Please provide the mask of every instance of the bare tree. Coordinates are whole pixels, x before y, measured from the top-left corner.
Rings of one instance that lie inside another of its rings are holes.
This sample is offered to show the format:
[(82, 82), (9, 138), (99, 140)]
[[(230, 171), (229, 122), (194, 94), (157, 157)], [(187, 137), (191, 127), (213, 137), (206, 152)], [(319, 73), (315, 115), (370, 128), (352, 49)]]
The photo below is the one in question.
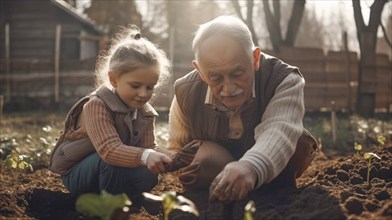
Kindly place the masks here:
[(357, 102), (357, 113), (365, 117), (369, 117), (373, 116), (375, 109), (375, 85), (371, 83), (368, 79), (374, 78), (374, 69), (376, 49), (377, 37), (377, 33), (381, 20), (381, 15), (384, 7), (388, 0), (375, 0), (370, 8), (370, 13), (368, 25), (365, 24), (361, 9), (361, 4), (359, 0), (352, 0), (353, 5), (354, 17), (357, 30), (357, 37), (359, 42), (360, 50), (360, 59), (359, 80)]
[(256, 35), (253, 23), (253, 15), (254, 1), (252, 0), (245, 1), (247, 2), (246, 11), (246, 16), (247, 17), (243, 16), (240, 4), (239, 5), (239, 0), (231, 0), (233, 6), (237, 14), (242, 21), (247, 24), (251, 32), (253, 40), (256, 45), (258, 45), (257, 35)]
[(268, 29), (273, 48), (278, 53), (281, 45), (288, 46), (294, 46), (295, 41), (301, 22), (305, 6), (306, 0), (295, 0), (292, 9), (291, 16), (289, 20), (288, 26), (285, 39), (283, 37), (280, 23), (281, 19), (280, 8), (280, 0), (272, 0), (273, 11), (271, 11), (270, 4), (270, 0), (264, 0), (263, 2), (265, 15)]
[[(313, 47), (315, 48), (322, 47), (324, 48), (326, 44), (325, 42), (326, 36), (326, 32), (325, 25), (323, 24), (321, 19), (316, 16), (316, 12), (314, 7), (309, 10), (305, 10), (304, 13), (300, 27), (297, 36), (297, 38), (294, 45), (300, 47)], [(336, 30), (335, 32), (335, 39), (336, 37)]]
[(134, 24), (143, 29), (143, 25), (141, 15), (138, 11), (134, 0), (126, 0), (128, 1), (118, 0), (107, 1), (97, 0), (91, 0), (91, 4), (90, 7), (86, 8), (84, 12), (92, 19), (100, 25), (107, 29), (110, 35), (116, 32), (118, 26), (127, 26), (130, 24)]

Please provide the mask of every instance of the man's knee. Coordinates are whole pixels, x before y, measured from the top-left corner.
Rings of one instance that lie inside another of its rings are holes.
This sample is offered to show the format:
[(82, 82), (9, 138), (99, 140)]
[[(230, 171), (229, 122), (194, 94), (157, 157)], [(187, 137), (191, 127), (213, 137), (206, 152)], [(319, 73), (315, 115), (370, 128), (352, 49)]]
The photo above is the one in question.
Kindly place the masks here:
[(313, 160), (316, 154), (319, 150), (318, 142), (317, 141), (310, 133), (310, 132), (304, 129), (304, 132), (299, 139), (297, 143), (296, 150), (294, 154), (292, 159), (297, 168), (296, 169), (296, 178), (300, 177), (302, 174), (309, 166)]
[(219, 174), (226, 164), (230, 162), (234, 161), (234, 159), (230, 152), (222, 146), (214, 142), (208, 141), (203, 140), (201, 145), (193, 161), (189, 166), (184, 168), (180, 170), (180, 174), (179, 178), (181, 182), (185, 189), (208, 188), (213, 179)]
[(296, 186), (296, 179), (300, 177), (303, 173), (309, 166), (313, 160), (315, 156), (318, 151), (318, 143), (314, 137), (310, 133), (310, 132), (304, 129), (304, 133), (300, 137), (297, 143), (295, 152), (282, 172), (269, 184), (273, 187), (282, 186)]

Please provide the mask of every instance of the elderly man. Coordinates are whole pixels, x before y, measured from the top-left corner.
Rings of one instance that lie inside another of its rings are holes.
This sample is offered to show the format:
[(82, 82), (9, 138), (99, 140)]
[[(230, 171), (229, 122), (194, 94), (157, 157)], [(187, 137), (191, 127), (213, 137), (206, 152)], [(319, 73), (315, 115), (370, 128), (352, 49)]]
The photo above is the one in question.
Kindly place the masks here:
[(178, 151), (185, 145), (194, 140), (203, 140), (192, 162), (187, 166), (179, 170), (179, 178), (185, 189), (210, 188), (210, 198), (225, 202), (235, 201), (245, 198), (249, 192), (258, 188), (264, 184), (275, 186), (296, 186), (296, 180), (307, 168), (312, 160), (317, 149), (317, 142), (303, 127), (302, 121), (304, 114), (304, 96), (303, 91), (305, 82), (298, 68), (289, 65), (276, 58), (261, 52), (260, 48), (254, 46), (249, 29), (241, 20), (230, 16), (221, 16), (200, 26), (193, 41), (195, 59), (192, 64), (196, 69), (175, 82), (175, 95), (170, 109), (168, 149)]

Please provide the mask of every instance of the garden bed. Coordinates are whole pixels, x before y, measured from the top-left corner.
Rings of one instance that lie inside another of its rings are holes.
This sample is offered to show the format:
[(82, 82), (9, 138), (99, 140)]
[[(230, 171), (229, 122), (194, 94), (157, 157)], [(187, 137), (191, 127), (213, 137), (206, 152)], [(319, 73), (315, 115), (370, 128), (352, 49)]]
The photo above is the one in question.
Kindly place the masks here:
[[(170, 219), (239, 219), (243, 219), (244, 208), (249, 200), (253, 200), (256, 206), (255, 219), (373, 219), (381, 220), (392, 219), (392, 146), (387, 142), (381, 147), (363, 147), (367, 150), (377, 154), (381, 159), (373, 158), (370, 173), (370, 184), (367, 183), (367, 160), (363, 158), (363, 152), (357, 154), (353, 151), (349, 156), (345, 150), (344, 156), (335, 149), (322, 149), (309, 168), (298, 181), (298, 188), (265, 189), (262, 187), (248, 196), (245, 200), (230, 204), (208, 201), (208, 191), (201, 191), (183, 194), (182, 188), (175, 176), (171, 174), (164, 175), (159, 183), (151, 193), (158, 195), (167, 191), (175, 191), (192, 200), (198, 207), (200, 214), (199, 218), (176, 210), (170, 215)], [(34, 172), (21, 171), (7, 167), (2, 164), (0, 176), (0, 219), (82, 219), (82, 215), (75, 210), (75, 202), (77, 198), (68, 193), (64, 187), (59, 176), (47, 170), (44, 162), (34, 161)], [(31, 133), (27, 126), (38, 128), (43, 128), (48, 125), (44, 131), (47, 136), (43, 138), (48, 142), (53, 142), (55, 138), (50, 138), (48, 132), (57, 133), (61, 128), (61, 120), (56, 117), (46, 117), (44, 121), (36, 120), (32, 121), (28, 116), (24, 119), (18, 118), (7, 118), (2, 121), (2, 134), (14, 135), (19, 138), (18, 147), (22, 154), (22, 148), (28, 143), (34, 142), (37, 138), (29, 137), (30, 141), (24, 142), (26, 135)], [(138, 213), (130, 215), (128, 219), (162, 219), (162, 213), (152, 217), (143, 209)], [(168, 128), (158, 124), (162, 135), (167, 134), (161, 131)], [(35, 145), (46, 145), (41, 138)], [(26, 133), (20, 135), (22, 126)], [(42, 153), (37, 149), (32, 149), (37, 153)], [(50, 149), (50, 145), (45, 147)]]

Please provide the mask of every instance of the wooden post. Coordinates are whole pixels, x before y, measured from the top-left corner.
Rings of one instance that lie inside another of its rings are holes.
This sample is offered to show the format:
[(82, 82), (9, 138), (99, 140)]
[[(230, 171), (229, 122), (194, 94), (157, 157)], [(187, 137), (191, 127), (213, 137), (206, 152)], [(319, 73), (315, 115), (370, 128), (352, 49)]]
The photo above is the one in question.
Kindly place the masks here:
[(10, 26), (7, 22), (5, 25), (5, 75), (6, 85), (5, 98), (6, 102), (10, 101), (11, 99), (11, 84), (10, 65)]
[[(170, 62), (174, 63), (174, 54), (175, 36), (175, 28), (173, 24), (171, 28), (170, 26), (169, 50)], [(174, 86), (170, 86), (172, 87), (169, 87), (169, 97), (172, 98), (174, 97)], [(174, 85), (175, 78), (173, 73), (172, 75), (171, 73), (170, 81), (170, 85)], [(174, 69), (175, 68), (171, 69), (174, 70)]]
[(55, 46), (54, 63), (54, 99), (57, 104), (59, 102), (60, 78), (60, 51), (61, 33), (61, 25), (57, 24), (59, 25), (56, 25), (55, 42)]
[(0, 125), (2, 121), (3, 110), (4, 100), (4, 99), (3, 95), (0, 95)]
[(346, 30), (343, 34), (344, 46), (346, 57), (345, 61), (347, 73), (346, 74), (347, 77), (346, 78), (348, 93), (348, 97), (347, 104), (348, 112), (351, 113), (352, 111), (352, 102), (351, 83), (351, 70), (350, 55), (348, 45), (348, 38)]
[(331, 106), (331, 125), (332, 135), (332, 139), (334, 146), (336, 143), (336, 116), (335, 105), (335, 101), (332, 101), (331, 104), (332, 108)]

